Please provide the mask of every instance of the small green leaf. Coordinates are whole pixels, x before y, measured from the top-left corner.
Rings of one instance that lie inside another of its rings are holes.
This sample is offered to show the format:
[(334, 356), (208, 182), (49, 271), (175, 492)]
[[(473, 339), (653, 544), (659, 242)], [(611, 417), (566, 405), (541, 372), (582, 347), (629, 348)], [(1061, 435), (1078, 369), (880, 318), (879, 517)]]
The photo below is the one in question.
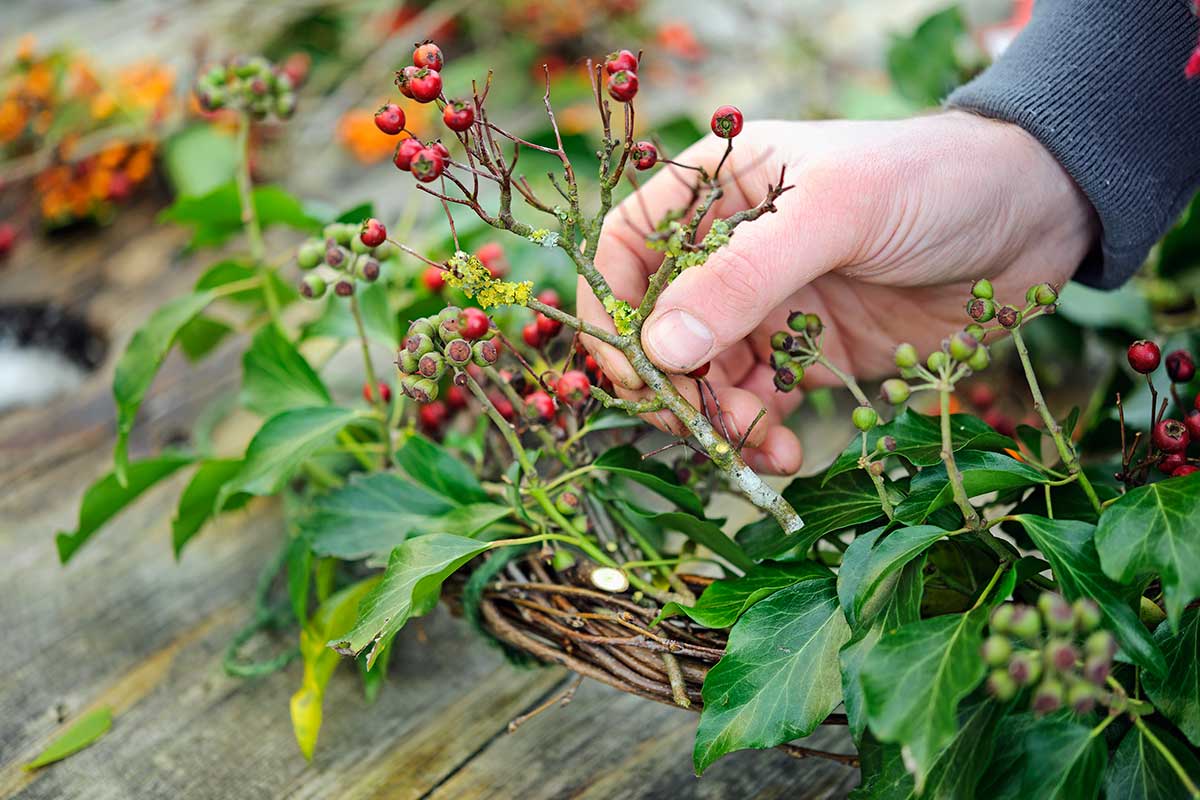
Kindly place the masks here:
[[(1184, 797), (1188, 792), (1171, 765), (1140, 728), (1132, 726), (1125, 735), (1112, 758), (1104, 777), (1105, 797), (1123, 800), (1157, 800), (1161, 798)], [(1166, 730), (1147, 724), (1154, 736), (1169, 750), (1186, 774), (1194, 780), (1200, 777), (1200, 762), (1190, 750)]]
[(100, 738), (112, 727), (112, 710), (108, 707), (101, 707), (85, 714), (77, 720), (34, 759), (23, 766), (25, 770), (31, 771), (64, 759), (96, 742)]
[(1089, 597), (1099, 605), (1105, 618), (1106, 626), (1112, 629), (1126, 654), (1132, 662), (1158, 675), (1166, 674), (1163, 655), (1127, 599), (1130, 593), (1125, 591), (1103, 573), (1093, 538), (1096, 528), (1091, 524), (1069, 520), (1054, 520), (1028, 515), (1021, 515), (1016, 518), (1053, 567), (1054, 575), (1065, 597), (1072, 601), (1080, 597)]
[(166, 173), (176, 196), (201, 196), (233, 180), (239, 157), (236, 138), (233, 133), (219, 126), (205, 123), (190, 124), (164, 141), (162, 159)]
[[(956, 463), (962, 475), (966, 496), (973, 497), (992, 491), (1001, 491), (1046, 482), (1046, 478), (1035, 469), (1007, 455), (992, 452), (967, 450), (956, 456)], [(922, 470), (911, 480), (909, 495), (895, 508), (895, 519), (911, 524), (918, 524), (935, 511), (954, 502), (952, 489), (943, 464)]]
[(469, 467), (442, 447), (422, 436), (416, 435), (409, 438), (396, 454), (396, 462), (409, 477), (455, 504), (487, 503), (492, 500)]
[(655, 471), (655, 462), (644, 461), (640, 453), (632, 446), (627, 445), (609, 449), (592, 463), (596, 469), (627, 478), (637, 483), (670, 501), (685, 511), (697, 517), (704, 517), (703, 503), (694, 491), (670, 479), (662, 471)]
[[(896, 441), (897, 447), (893, 454), (904, 458), (916, 466), (931, 467), (941, 463), (941, 434), (938, 418), (922, 414), (911, 409), (907, 409), (891, 421), (875, 427), (867, 435), (868, 452), (873, 452), (880, 438), (891, 435)], [(953, 414), (951, 420), (953, 451), (974, 450), (997, 451), (1016, 448), (1016, 442), (998, 433), (977, 417), (969, 414)], [(861, 456), (861, 439), (856, 438), (828, 469), (823, 480), (827, 482), (838, 475), (858, 468), (858, 460)]]
[(854, 586), (845, 588), (853, 592), (847, 605), (843, 588), (845, 584), (840, 574), (838, 590), (847, 617), (852, 625), (867, 624), (873, 615), (867, 611), (868, 603), (883, 604), (890, 593), (885, 590), (884, 584), (895, 579), (898, 571), (909, 562), (923, 553), (936, 541), (947, 534), (943, 529), (932, 526), (915, 526), (892, 531), (876, 545), (872, 538), (860, 537), (855, 539), (845, 553), (844, 562), (852, 559), (852, 551), (857, 562), (860, 551), (866, 549), (865, 558)]
[[(1162, 240), (1159, 250), (1156, 274), (1165, 278), (1174, 279), (1189, 277), (1200, 263), (1200, 214), (1200, 196), (1194, 197), (1177, 223)], [(1133, 292), (1144, 299), (1142, 292)]]
[[(185, 546), (214, 515), (214, 505), (221, 488), (239, 472), (242, 466), (241, 459), (213, 459), (204, 461), (194, 474), (181, 495), (176, 513), (172, 521), (172, 541), (175, 558), (179, 558)], [(234, 510), (244, 506), (251, 496), (239, 493), (228, 498), (221, 511)]]
[(207, 316), (201, 315), (194, 318), (182, 327), (177, 335), (180, 348), (189, 361), (194, 363), (202, 359), (218, 346), (223, 339), (233, 332), (233, 328), (225, 323)]
[(925, 107), (936, 106), (964, 80), (959, 64), (961, 41), (967, 38), (967, 29), (960, 9), (955, 5), (924, 18), (910, 36), (894, 36), (887, 52), (887, 65), (889, 74), (899, 93), (906, 98)]
[[(239, 197), (235, 183), (230, 181), (200, 196), (181, 196), (157, 217), (160, 222), (174, 223), (194, 228), (190, 247), (195, 248), (218, 245), (242, 231), (243, 227)], [(260, 224), (264, 229), (274, 225), (283, 225), (311, 233), (317, 233), (321, 225), (320, 221), (308, 215), (300, 201), (278, 186), (258, 186), (253, 191), (253, 200)]]
[(337, 407), (294, 408), (280, 413), (265, 421), (248, 445), (240, 472), (223, 486), (214, 505), (215, 509), (223, 508), (228, 499), (239, 492), (262, 496), (275, 493), (298, 468), (319, 449), (328, 444), (341, 429), (361, 416), (360, 412)]
[(268, 324), (259, 329), (243, 356), (243, 377), (240, 401), (244, 407), (266, 418), (293, 407), (328, 405), (331, 401), (329, 393), (320, 378), (291, 342), (286, 339), (276, 325)]
[(472, 558), (488, 549), (489, 543), (446, 534), (436, 533), (410, 539), (393, 550), (381, 582), (364, 600), (355, 626), (349, 633), (328, 642), (329, 646), (344, 654), (357, 656), (369, 648), (366, 665), (371, 669), (380, 652), (379, 644), (400, 630), (411, 617), (427, 613), (436, 603), (443, 580)]
[(1095, 543), (1105, 574), (1121, 584), (1130, 584), (1142, 574), (1158, 574), (1163, 585), (1167, 614), (1173, 626), (1177, 626), (1183, 610), (1188, 603), (1200, 596), (1200, 527), (1200, 473), (1135, 488), (1114, 502), (1102, 515), (1095, 534)]
[(678, 531), (693, 541), (707, 548), (723, 558), (739, 570), (745, 571), (754, 567), (754, 562), (733, 539), (727, 536), (720, 526), (714, 522), (685, 513), (677, 512), (654, 513), (641, 510), (627, 503), (621, 503), (622, 509), (645, 519), (661, 529)]
[(61, 531), (56, 536), (56, 544), (61, 563), (66, 564), (79, 548), (83, 546), (97, 530), (150, 487), (194, 461), (194, 456), (175, 453), (167, 453), (157, 457), (131, 463), (128, 467), (124, 484), (118, 481), (115, 472), (111, 472), (94, 482), (86, 491), (80, 506), (77, 525), (74, 531)]
[(860, 675), (870, 730), (883, 742), (894, 742), (903, 745), (909, 770), (913, 773), (917, 791), (923, 791), (926, 779), (940, 752), (955, 737), (959, 702), (971, 692), (985, 676), (985, 666), (978, 652), (982, 642), (981, 631), (991, 608), (985, 604), (967, 613), (943, 615), (910, 623), (883, 634), (864, 659)]
[[(261, 277), (259, 271), (250, 263), (231, 259), (219, 262), (208, 268), (197, 281), (193, 291), (216, 289), (243, 281), (256, 280)], [(231, 302), (266, 308), (265, 293), (260, 283), (252, 287), (221, 294), (223, 299)], [(299, 295), (291, 283), (284, 282), (277, 272), (271, 271), (266, 274), (282, 307), (299, 299)]]
[(695, 771), (698, 775), (724, 754), (740, 749), (769, 747), (810, 734), (842, 700), (838, 651), (851, 634), (839, 608), (833, 578), (805, 580), (780, 590), (751, 607), (732, 628), (724, 656), (708, 673), (702, 691), (704, 704), (693, 753)]
[(746, 526), (736, 534), (736, 539), (751, 558), (759, 559), (773, 556), (790, 549), (805, 550), (826, 534), (880, 518), (883, 514), (878, 494), (869, 476), (860, 469), (827, 482), (816, 476), (794, 480), (782, 493), (806, 524), (795, 536), (784, 536), (780, 527), (774, 520), (768, 519)]
[(1074, 282), (1068, 282), (1061, 291), (1057, 312), (1062, 318), (1085, 328), (1093, 329), (1108, 328), (1122, 329), (1135, 336), (1150, 335), (1154, 330), (1153, 312), (1146, 294), (1134, 284), (1128, 284), (1116, 289), (1097, 289)]
[(1095, 736), (1089, 728), (1065, 716), (1051, 716), (1039, 718), (1027, 713), (1010, 717), (1001, 725), (993, 759), (977, 795), (991, 800), (1028, 800), (1032, 798), (1051, 800), (1092, 800), (1098, 796), (1107, 760), (1107, 750), (1103, 736)]
[(289, 546), (287, 558), (287, 585), (290, 603), (292, 607), (294, 618), (302, 626), (308, 622), (308, 609), (314, 558), (307, 542), (301, 537), (297, 536), (292, 539)]
[(114, 451), (115, 473), (123, 484), (126, 479), (128, 437), (143, 399), (162, 363), (181, 329), (213, 301), (216, 295), (211, 291), (203, 291), (176, 298), (159, 308), (134, 334), (116, 366), (113, 384), (113, 392), (117, 410), (117, 439)]
[(356, 224), (375, 216), (375, 210), (373, 202), (369, 201), (364, 201), (342, 212), (334, 221), (340, 223), (349, 223)]
[(654, 624), (681, 612), (700, 625), (713, 629), (723, 629), (731, 626), (753, 605), (783, 588), (805, 580), (830, 577), (829, 568), (812, 561), (774, 563), (751, 566), (745, 575), (737, 578), (713, 581), (703, 592), (694, 605), (690, 607), (676, 602), (669, 602), (663, 608)]
[(1200, 609), (1188, 609), (1183, 614), (1178, 631), (1173, 631), (1169, 625), (1160, 624), (1153, 636), (1163, 653), (1166, 666), (1165, 676), (1160, 677), (1148, 672), (1141, 676), (1147, 695), (1159, 711), (1174, 723), (1194, 745), (1200, 746)]

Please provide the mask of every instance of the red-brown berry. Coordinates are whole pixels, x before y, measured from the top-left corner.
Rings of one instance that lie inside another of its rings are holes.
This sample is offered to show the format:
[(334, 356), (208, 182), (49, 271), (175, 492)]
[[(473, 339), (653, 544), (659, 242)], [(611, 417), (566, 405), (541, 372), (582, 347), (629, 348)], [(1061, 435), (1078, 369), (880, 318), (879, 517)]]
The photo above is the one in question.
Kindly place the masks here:
[(705, 378), (709, 372), (711, 367), (711, 362), (706, 362), (686, 374), (688, 377), (699, 380)]
[(408, 89), (412, 92), (412, 98), (418, 102), (423, 103), (431, 102), (440, 96), (442, 89), (442, 80), (437, 70), (428, 68), (421, 68), (411, 75), (406, 72)]
[(537, 327), (543, 338), (547, 340), (557, 336), (562, 329), (563, 325), (560, 321), (549, 317), (539, 312), (536, 318)]
[(647, 141), (638, 141), (629, 154), (636, 169), (641, 170), (649, 169), (657, 163), (659, 155), (655, 145)]
[(608, 92), (613, 99), (619, 102), (626, 103), (632, 101), (638, 90), (638, 77), (635, 71), (627, 70), (620, 70), (610, 75), (608, 86)]
[(415, 48), (413, 55), (413, 62), (416, 67), (440, 71), (444, 66), (444, 56), (439, 46), (431, 41), (426, 41)]
[(404, 129), (406, 122), (406, 117), (404, 112), (398, 105), (389, 103), (382, 106), (377, 110), (374, 116), (374, 121), (378, 129), (387, 135), (397, 135)]
[(451, 385), (447, 391), (445, 397), (445, 401), (448, 408), (452, 411), (457, 411), (467, 407), (467, 395), (466, 391), (457, 385)]
[(439, 140), (429, 143), (428, 147), (432, 149), (440, 155), (444, 160), (448, 161), (450, 158), (450, 152), (446, 145)]
[(541, 389), (530, 394), (525, 400), (525, 412), (528, 417), (541, 421), (550, 421), (555, 415), (555, 403), (549, 394)]
[(1172, 453), (1162, 457), (1157, 463), (1157, 467), (1163, 474), (1170, 475), (1186, 464), (1186, 456), (1182, 453)]
[(1147, 340), (1139, 340), (1132, 343), (1127, 350), (1127, 357), (1130, 365), (1137, 373), (1148, 374), (1158, 368), (1160, 362), (1161, 352), (1157, 344)]
[(1195, 375), (1195, 363), (1190, 354), (1183, 350), (1177, 350), (1168, 354), (1165, 358), (1165, 364), (1168, 377), (1173, 383), (1188, 383)]
[(501, 417), (508, 421), (512, 421), (515, 417), (515, 410), (512, 403), (503, 395), (498, 392), (493, 392), (488, 395), (489, 400)]
[(428, 183), (433, 181), (442, 175), (445, 167), (445, 161), (442, 155), (432, 147), (426, 147), (417, 153), (410, 163), (410, 170), (419, 181)]
[(1184, 464), (1171, 473), (1171, 477), (1183, 477), (1200, 471), (1200, 467), (1190, 464)]
[(522, 329), (522, 338), (526, 345), (536, 348), (540, 348), (544, 341), (543, 335), (536, 321), (526, 324)]
[(360, 230), (360, 238), (363, 244), (368, 247), (373, 248), (383, 244), (387, 237), (387, 233), (386, 226), (380, 221), (374, 218), (370, 218), (363, 223)]
[(1193, 441), (1200, 441), (1200, 409), (1190, 409), (1185, 416), (1184, 423), (1187, 428), (1189, 435)]
[(0, 223), (0, 259), (7, 257), (12, 250), (18, 237), (18, 233), (15, 226), (8, 222)]
[(448, 418), (448, 409), (444, 401), (436, 400), (421, 406), (418, 411), (419, 424), (426, 432), (435, 433), (444, 425)]
[(459, 317), (459, 332), (465, 339), (473, 341), (485, 335), (490, 327), (490, 320), (487, 314), (480, 309), (473, 307), (464, 308)]
[(425, 148), (424, 144), (419, 140), (415, 138), (406, 138), (400, 142), (395, 151), (393, 158), (394, 165), (400, 170), (407, 171), (411, 170), (411, 163), (414, 157)]
[(506, 277), (508, 266), (504, 251), (501, 245), (495, 242), (487, 242), (476, 251), (475, 255), (488, 270), (493, 278), (500, 279)]
[(422, 281), (425, 287), (430, 291), (436, 293), (441, 291), (445, 286), (444, 270), (437, 267), (430, 266), (423, 271), (422, 276)]
[(744, 124), (744, 118), (741, 111), (737, 107), (729, 105), (720, 106), (713, 114), (710, 123), (711, 130), (716, 136), (726, 139), (732, 139), (740, 133)]
[(636, 72), (638, 67), (638, 61), (636, 55), (627, 49), (608, 54), (604, 63), (605, 71), (610, 75), (614, 74), (621, 71), (629, 71)]
[(1152, 432), (1153, 443), (1161, 450), (1166, 453), (1181, 453), (1185, 451), (1190, 441), (1190, 437), (1187, 427), (1180, 421), (1173, 419), (1163, 419), (1155, 426)]
[[(382, 398), (383, 403), (390, 404), (392, 396), (391, 386), (381, 381), (378, 385), (379, 396)], [(363, 397), (369, 403), (375, 403), (375, 398), (370, 383), (364, 382), (363, 387)]]
[(447, 104), (443, 111), (443, 122), (450, 129), (457, 132), (463, 132), (467, 130), (473, 125), (475, 118), (473, 106), (458, 100), (454, 100)]
[(561, 307), (561, 300), (557, 292), (552, 289), (545, 289), (537, 295), (537, 299), (543, 304), (557, 309)]
[(577, 370), (569, 370), (560, 377), (556, 385), (556, 395), (562, 403), (573, 406), (579, 405), (590, 398), (591, 383), (588, 377), (584, 372)]
[(406, 97), (414, 100), (414, 94), (411, 87), (411, 82), (413, 78), (421, 69), (415, 66), (408, 66), (397, 72), (395, 82), (400, 92)]

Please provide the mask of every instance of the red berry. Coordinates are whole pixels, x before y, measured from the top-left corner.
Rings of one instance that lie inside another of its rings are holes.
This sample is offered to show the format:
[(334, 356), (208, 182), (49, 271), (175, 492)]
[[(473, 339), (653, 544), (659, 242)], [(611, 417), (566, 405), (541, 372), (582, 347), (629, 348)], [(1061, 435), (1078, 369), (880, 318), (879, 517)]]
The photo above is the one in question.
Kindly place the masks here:
[[(378, 387), (380, 396), (385, 404), (390, 403), (392, 395), (391, 388), (387, 383), (379, 382)], [(374, 396), (369, 383), (364, 382), (362, 391), (364, 399), (369, 403), (374, 403)]]
[(412, 79), (421, 69), (415, 66), (408, 66), (397, 72), (395, 82), (400, 92), (406, 97), (414, 100), (414, 94), (412, 90), (411, 83)]
[(1159, 366), (1161, 352), (1158, 346), (1153, 342), (1145, 340), (1139, 340), (1132, 343), (1127, 350), (1127, 356), (1130, 366), (1136, 371), (1143, 374), (1147, 374), (1154, 371)]
[(457, 411), (466, 407), (467, 403), (467, 393), (460, 387), (456, 385), (451, 385), (447, 391), (445, 401), (449, 409), (453, 411)]
[(480, 309), (473, 307), (464, 308), (459, 317), (459, 333), (464, 339), (475, 340), (485, 335), (490, 328), (490, 320), (487, 314)]
[(555, 402), (546, 391), (538, 390), (530, 394), (525, 400), (526, 414), (536, 420), (545, 421), (551, 420), (555, 415)]
[(584, 372), (577, 370), (569, 370), (560, 377), (556, 385), (556, 395), (562, 403), (573, 406), (581, 404), (590, 398), (591, 381)]
[(445, 285), (444, 271), (437, 267), (430, 266), (423, 272), (422, 277), (423, 283), (428, 290), (435, 293), (441, 292)]
[(500, 279), (507, 275), (508, 267), (502, 246), (494, 242), (488, 242), (481, 246), (477, 251), (475, 255), (488, 270), (493, 278)]
[(117, 202), (125, 200), (132, 194), (133, 188), (133, 184), (127, 175), (121, 172), (116, 172), (111, 175), (107, 188), (107, 199)]
[(1186, 456), (1181, 453), (1172, 453), (1161, 458), (1158, 462), (1157, 467), (1164, 474), (1171, 475), (1178, 469), (1186, 464)]
[(426, 68), (439, 71), (443, 69), (444, 63), (444, 56), (439, 46), (430, 41), (426, 41), (415, 48), (413, 55), (413, 64), (419, 68)]
[(994, 408), (987, 410), (982, 416), (983, 421), (995, 430), (1002, 435), (1010, 437), (1015, 436), (1016, 428), (1015, 424), (1011, 418)]
[(421, 427), (429, 432), (437, 432), (446, 421), (448, 417), (448, 410), (445, 403), (439, 399), (434, 401), (420, 406), (418, 413), (419, 422)]
[(1195, 363), (1190, 354), (1183, 350), (1177, 350), (1168, 354), (1165, 358), (1166, 371), (1171, 381), (1175, 383), (1188, 383), (1195, 375)]
[(991, 408), (994, 404), (996, 400), (996, 393), (991, 387), (985, 384), (974, 384), (969, 391), (969, 399), (972, 405), (978, 410), (985, 411)]
[(393, 162), (398, 169), (405, 171), (410, 171), (412, 159), (420, 152), (424, 149), (424, 145), (417, 138), (406, 138), (400, 142), (394, 154)]
[(1153, 444), (1166, 453), (1182, 453), (1187, 447), (1190, 441), (1190, 437), (1187, 427), (1180, 421), (1173, 419), (1163, 419), (1153, 429), (1152, 436)]
[(409, 76), (406, 71), (408, 88), (412, 93), (412, 98), (421, 103), (431, 102), (440, 96), (442, 89), (442, 80), (437, 70), (428, 68), (421, 68)]
[(1185, 78), (1189, 79), (1193, 79), (1200, 75), (1200, 45), (1197, 46), (1190, 55), (1185, 67), (1184, 72)]
[(443, 123), (452, 130), (458, 132), (463, 132), (469, 129), (474, 122), (474, 109), (461, 101), (454, 100), (447, 104), (443, 111)]
[(1195, 473), (1200, 471), (1200, 467), (1190, 464), (1184, 464), (1171, 473), (1172, 477), (1181, 477)]
[(625, 71), (636, 72), (638, 65), (637, 57), (629, 50), (622, 50), (618, 52), (610, 53), (606, 58), (604, 65), (606, 71), (610, 76), (621, 71)]
[(543, 343), (543, 335), (536, 321), (524, 326), (522, 330), (522, 339), (529, 347), (540, 348)]
[(360, 230), (360, 239), (362, 243), (368, 247), (376, 247), (384, 243), (387, 237), (387, 231), (385, 226), (382, 222), (375, 218), (370, 218), (363, 223)]
[(735, 137), (741, 132), (744, 122), (742, 112), (736, 107), (729, 105), (720, 106), (713, 114), (710, 125), (714, 134), (721, 138), (730, 139)]
[(630, 154), (636, 169), (641, 170), (645, 170), (654, 166), (658, 160), (658, 153), (657, 149), (651, 142), (645, 141), (638, 141), (632, 149)]
[(440, 155), (443, 159), (448, 161), (450, 158), (450, 152), (446, 145), (439, 140), (427, 145)]
[(1200, 441), (1200, 409), (1191, 409), (1185, 416), (1184, 423), (1192, 440)]
[(18, 237), (17, 228), (9, 222), (0, 223), (0, 259), (6, 258), (12, 250)]
[(638, 90), (638, 78), (636, 72), (629, 70), (621, 70), (612, 74), (609, 80), (608, 89), (610, 95), (614, 100), (624, 103), (631, 102)]
[(593, 356), (589, 354), (585, 357), (584, 366), (587, 371), (593, 374), (599, 374), (602, 372), (598, 363)]
[(561, 322), (546, 316), (538, 312), (536, 319), (536, 324), (539, 332), (545, 340), (555, 337), (561, 331), (563, 326)]
[(511, 402), (503, 395), (498, 392), (493, 392), (488, 395), (489, 400), (503, 418), (509, 421), (513, 420), (515, 416), (515, 411)]
[(445, 167), (445, 161), (442, 155), (432, 147), (426, 147), (415, 155), (410, 163), (410, 170), (419, 181), (428, 183), (435, 180), (443, 174)]
[(374, 119), (377, 128), (384, 133), (390, 135), (397, 135), (404, 129), (406, 122), (405, 114), (399, 106), (389, 103), (379, 108), (375, 114)]
[(711, 362), (705, 362), (705, 363), (688, 373), (687, 372), (688, 377), (696, 379), (703, 379), (708, 373), (711, 366)]
[(557, 309), (561, 307), (561, 301), (557, 292), (552, 289), (545, 289), (537, 295), (537, 299), (543, 304)]

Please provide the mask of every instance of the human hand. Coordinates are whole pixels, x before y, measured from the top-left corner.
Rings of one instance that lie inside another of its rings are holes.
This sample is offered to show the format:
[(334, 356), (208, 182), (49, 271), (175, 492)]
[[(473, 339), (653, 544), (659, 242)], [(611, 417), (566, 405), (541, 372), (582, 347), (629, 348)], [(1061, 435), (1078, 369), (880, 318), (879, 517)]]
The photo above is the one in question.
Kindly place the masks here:
[[(707, 218), (724, 217), (757, 204), (786, 165), (786, 182), (796, 187), (776, 200), (777, 212), (739, 227), (730, 242), (701, 266), (685, 270), (662, 294), (641, 333), (645, 353), (664, 371), (680, 374), (676, 386), (699, 408), (696, 382), (681, 375), (711, 361), (709, 376), (732, 434), (741, 435), (764, 407), (767, 413), (750, 434), (743, 457), (757, 472), (787, 474), (800, 469), (800, 441), (781, 421), (799, 402), (799, 393), (778, 394), (768, 362), (770, 334), (783, 328), (790, 309), (818, 313), (825, 322), (824, 350), (832, 361), (861, 379), (893, 374), (893, 342), (910, 341), (923, 351), (938, 347), (946, 333), (964, 324), (963, 306), (974, 278), (989, 277), (1001, 296), (1022, 295), (1030, 283), (1068, 281), (1097, 233), (1091, 205), (1056, 161), (1036, 140), (1017, 126), (953, 111), (897, 122), (764, 122), (747, 124), (722, 171), (725, 193)], [(657, 175), (610, 213), (599, 242), (596, 263), (618, 298), (637, 305), (663, 255), (645, 246), (645, 235), (666, 212), (686, 204), (691, 194), (688, 171), (665, 164)], [(617, 349), (586, 336), (584, 342), (625, 399), (646, 395), (641, 379)], [(709, 136), (674, 160), (715, 170), (727, 141)], [(583, 319), (612, 331), (612, 322), (585, 282), (580, 281), (577, 310)], [(647, 416), (658, 427), (684, 436), (684, 427), (668, 411)], [(829, 372), (816, 366), (804, 376), (807, 388), (838, 383)]]

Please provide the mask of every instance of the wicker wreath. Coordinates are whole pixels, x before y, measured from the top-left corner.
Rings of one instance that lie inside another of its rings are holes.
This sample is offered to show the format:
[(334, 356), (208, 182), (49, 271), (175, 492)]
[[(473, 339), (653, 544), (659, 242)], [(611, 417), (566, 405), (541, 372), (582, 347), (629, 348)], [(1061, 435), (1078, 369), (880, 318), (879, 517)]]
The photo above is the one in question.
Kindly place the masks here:
[[(543, 663), (560, 664), (579, 675), (644, 698), (699, 712), (703, 705), (701, 690), (707, 671), (724, 655), (728, 633), (700, 627), (681, 614), (652, 625), (662, 608), (648, 598), (597, 590), (588, 579), (587, 571), (575, 567), (559, 572), (533, 554), (507, 563), (487, 579), (478, 595), (476, 611), (479, 624), (500, 642)], [(841, 754), (783, 743), (777, 748), (796, 758), (823, 758), (854, 767), (859, 765), (858, 755)], [(552, 699), (510, 724), (512, 730), (525, 719), (572, 696), (577, 683), (560, 696)], [(714, 578), (680, 573), (678, 577), (698, 595)], [(846, 725), (845, 714), (831, 714), (823, 724)]]

